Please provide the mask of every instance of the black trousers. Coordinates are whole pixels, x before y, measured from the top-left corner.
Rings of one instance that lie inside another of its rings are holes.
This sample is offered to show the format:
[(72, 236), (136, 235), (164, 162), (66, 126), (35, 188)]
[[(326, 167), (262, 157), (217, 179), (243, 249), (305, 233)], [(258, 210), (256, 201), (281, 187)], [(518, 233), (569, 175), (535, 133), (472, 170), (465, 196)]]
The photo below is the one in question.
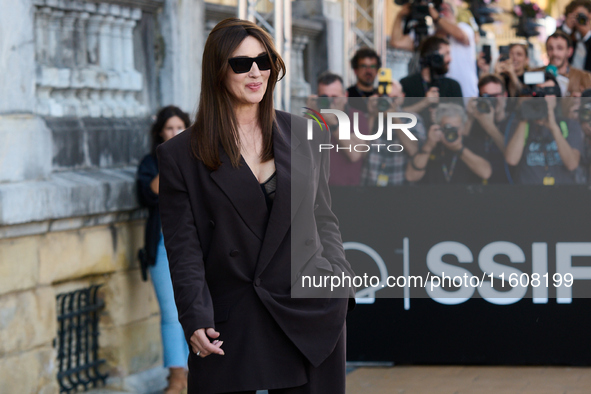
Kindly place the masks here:
[[(269, 394), (324, 394), (328, 393), (335, 394), (345, 394), (346, 382), (346, 325), (342, 333), (332, 354), (321, 364), (317, 368), (308, 363), (307, 370), (308, 382), (301, 386), (288, 388), (268, 390)], [(255, 394), (257, 391), (243, 391), (241, 392), (226, 393), (229, 394)]]

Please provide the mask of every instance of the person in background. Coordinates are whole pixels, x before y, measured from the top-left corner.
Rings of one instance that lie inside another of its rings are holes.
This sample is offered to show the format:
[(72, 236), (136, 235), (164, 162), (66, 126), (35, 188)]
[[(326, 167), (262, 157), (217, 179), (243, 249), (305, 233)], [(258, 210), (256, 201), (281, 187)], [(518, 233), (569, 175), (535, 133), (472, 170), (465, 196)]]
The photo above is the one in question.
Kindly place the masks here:
[[(347, 88), (347, 96), (352, 98), (361, 97), (369, 97), (377, 93), (377, 88), (374, 86), (378, 71), (382, 64), (381, 60), (377, 53), (371, 48), (364, 47), (357, 50), (357, 51), (351, 60), (351, 65), (356, 77), (356, 83)], [(356, 105), (359, 105), (358, 109), (364, 112), (367, 112), (366, 104), (364, 100), (355, 100)]]
[(464, 97), (478, 97), (477, 83), (478, 79), (476, 65), (476, 55), (475, 32), (473, 27), (469, 24), (465, 22), (456, 23), (457, 13), (457, 8), (452, 1), (444, 1), (441, 5), (439, 13), (431, 3), (428, 8), (436, 28), (435, 36), (445, 38), (449, 40), (451, 60), (449, 64), (449, 70), (446, 76), (457, 81), (460, 84)]
[(557, 99), (561, 94), (558, 83), (552, 74), (546, 73), (545, 82), (537, 85), (537, 88), (550, 88), (553, 92), (545, 92), (544, 100), (548, 111), (542, 120), (529, 120), (525, 113), (524, 108), (529, 100), (542, 100), (538, 98), (531, 98), (521, 103), (521, 119), (510, 135), (505, 151), (505, 159), (510, 166), (515, 166), (516, 183), (521, 184), (553, 185), (558, 184), (576, 184), (576, 170), (579, 166), (583, 145), (581, 128), (577, 121), (566, 119), (556, 114)]
[[(361, 140), (352, 132), (350, 141), (338, 141), (338, 120), (334, 114), (323, 114), (331, 133), (331, 144), (336, 147), (330, 151), (330, 175), (329, 182), (330, 186), (359, 186), (364, 160), (367, 152), (356, 151), (350, 148), (351, 145), (364, 144), (367, 142)], [(307, 106), (320, 112), (321, 107), (339, 110), (345, 112), (353, 121), (354, 113), (358, 113), (359, 121), (359, 131), (363, 134), (368, 134), (367, 115), (354, 107), (363, 100), (359, 98), (350, 101), (354, 105), (349, 105), (342, 78), (336, 74), (326, 72), (317, 77), (318, 95), (311, 95), (308, 99)], [(340, 146), (337, 152), (336, 146)]]
[[(362, 174), (362, 185), (367, 186), (392, 186), (406, 184), (406, 168), (410, 165), (412, 159), (426, 138), (425, 128), (421, 117), (415, 113), (417, 120), (417, 125), (409, 130), (419, 141), (411, 141), (400, 128), (396, 130), (391, 141), (386, 140), (384, 133), (380, 139), (372, 142), (372, 144), (384, 144), (379, 151), (374, 147), (368, 152)], [(404, 94), (401, 84), (393, 79), (388, 97), (372, 97), (368, 99), (368, 109), (370, 113), (370, 120), (371, 134), (375, 133), (378, 127), (377, 112), (402, 112), (400, 106), (404, 100)], [(403, 146), (403, 152), (390, 152), (384, 147), (391, 144), (398, 144)], [(391, 106), (385, 110), (379, 111), (378, 100), (387, 100)], [(405, 123), (401, 120), (394, 123)]]
[(518, 97), (523, 89), (524, 77), (524, 73), (529, 69), (529, 61), (527, 45), (514, 43), (509, 46), (509, 58), (503, 61), (498, 61), (495, 66), (495, 74), (500, 75), (504, 83), (505, 90), (509, 97)]
[(573, 0), (565, 7), (565, 20), (560, 29), (572, 38), (574, 50), (572, 56), (568, 59), (571, 66), (582, 70), (591, 71), (591, 22), (590, 18), (591, 10), (591, 0)]
[(452, 60), (450, 53), (450, 45), (447, 39), (436, 36), (432, 36), (423, 41), (420, 48), (421, 72), (404, 78), (400, 81), (402, 88), (406, 95), (403, 106), (405, 111), (417, 113), (421, 116), (428, 127), (432, 123), (431, 109), (438, 104), (441, 98), (456, 98), (448, 100), (463, 105), (462, 94), (462, 89), (457, 81), (444, 76), (449, 69), (449, 65)]
[(491, 184), (508, 183), (508, 180), (505, 169), (505, 160), (504, 155), (505, 149), (504, 134), (509, 118), (506, 108), (507, 102), (507, 94), (505, 90), (503, 81), (497, 76), (492, 74), (488, 74), (481, 77), (478, 84), (480, 97), (479, 99), (471, 99), (466, 107), (468, 116), (468, 120), (466, 127), (468, 131), (468, 135), (482, 146), (484, 151), (484, 158), (492, 165), (492, 174), (486, 183)]
[(466, 126), (467, 118), (464, 108), (456, 104), (450, 103), (439, 104), (435, 114), (435, 123), (430, 127), (426, 141), (413, 159), (414, 165), (407, 167), (407, 180), (413, 182), (420, 181), (427, 184), (477, 184), (491, 177), (492, 169), (490, 163), (483, 157), (484, 153), (480, 142), (468, 135)]
[[(560, 87), (561, 79), (565, 81), (564, 86), (561, 86), (562, 96), (569, 96), (582, 92), (587, 89), (591, 88), (591, 73), (570, 66), (568, 60), (572, 56), (573, 48), (571, 38), (561, 30), (558, 30), (548, 37), (546, 43), (546, 48), (549, 60), (549, 65), (556, 66), (557, 72), (556, 77)], [(538, 70), (545, 70), (544, 67)]]
[(169, 140), (190, 126), (189, 116), (180, 109), (174, 106), (167, 106), (160, 110), (151, 129), (151, 152), (141, 160), (137, 173), (137, 188), (139, 200), (144, 206), (148, 207), (149, 213), (145, 231), (145, 248), (149, 271), (160, 308), (161, 318), (161, 330), (164, 367), (169, 369), (168, 384), (165, 394), (178, 394), (187, 388), (187, 360), (189, 351), (178, 316), (177, 308), (175, 302), (168, 261), (161, 230), (161, 223), (159, 211), (159, 187), (160, 181), (156, 149), (160, 144)]

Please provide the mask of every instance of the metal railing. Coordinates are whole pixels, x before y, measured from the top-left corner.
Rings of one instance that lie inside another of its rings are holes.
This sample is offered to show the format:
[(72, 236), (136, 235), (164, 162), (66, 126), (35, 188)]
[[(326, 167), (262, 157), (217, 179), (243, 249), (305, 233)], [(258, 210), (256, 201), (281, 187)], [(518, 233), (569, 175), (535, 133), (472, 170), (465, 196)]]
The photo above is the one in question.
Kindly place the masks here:
[(104, 306), (104, 301), (96, 296), (100, 285), (94, 285), (87, 288), (57, 295), (58, 327), (58, 334), (54, 344), (57, 349), (58, 372), (57, 377), (61, 393), (77, 392), (81, 389), (86, 390), (92, 387), (98, 387), (99, 383), (105, 385), (107, 374), (100, 373), (99, 368), (106, 361), (98, 358), (99, 320), (99, 312)]

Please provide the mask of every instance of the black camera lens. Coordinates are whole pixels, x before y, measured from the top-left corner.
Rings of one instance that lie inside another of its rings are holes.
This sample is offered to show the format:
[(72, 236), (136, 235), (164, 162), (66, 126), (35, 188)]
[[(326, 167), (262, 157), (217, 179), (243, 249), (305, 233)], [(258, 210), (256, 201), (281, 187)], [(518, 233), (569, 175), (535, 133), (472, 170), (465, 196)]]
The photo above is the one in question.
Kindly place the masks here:
[(391, 101), (390, 98), (386, 97), (380, 97), (378, 100), (377, 104), (377, 108), (379, 112), (383, 112), (388, 110), (389, 109), (391, 105)]
[(444, 135), (445, 140), (450, 143), (455, 141), (459, 138), (458, 128), (448, 124), (444, 124), (442, 128), (442, 131)]
[(326, 108), (324, 109), (330, 108), (331, 105), (333, 101), (333, 99), (334, 98), (323, 95), (321, 96), (319, 96), (317, 100), (317, 104), (318, 108)]
[(583, 13), (579, 13), (578, 15), (577, 13), (577, 23), (580, 25), (586, 25), (588, 22), (588, 17), (587, 15)]
[(480, 98), (476, 100), (476, 108), (478, 112), (485, 114), (487, 114), (491, 112), (491, 105), (489, 102), (490, 99), (484, 98)]

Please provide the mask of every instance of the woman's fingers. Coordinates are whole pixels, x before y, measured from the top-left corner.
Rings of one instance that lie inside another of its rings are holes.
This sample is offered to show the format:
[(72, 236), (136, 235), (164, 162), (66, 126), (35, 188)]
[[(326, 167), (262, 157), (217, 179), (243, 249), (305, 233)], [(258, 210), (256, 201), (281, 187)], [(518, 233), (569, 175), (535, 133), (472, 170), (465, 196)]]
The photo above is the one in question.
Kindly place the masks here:
[(192, 336), (191, 339), (192, 350), (201, 357), (205, 357), (211, 354), (215, 354), (224, 355), (224, 351), (220, 348), (223, 343), (223, 341), (216, 340), (212, 343), (209, 338), (217, 338), (220, 334), (212, 328), (208, 328), (207, 331), (204, 329), (200, 329), (195, 331)]

